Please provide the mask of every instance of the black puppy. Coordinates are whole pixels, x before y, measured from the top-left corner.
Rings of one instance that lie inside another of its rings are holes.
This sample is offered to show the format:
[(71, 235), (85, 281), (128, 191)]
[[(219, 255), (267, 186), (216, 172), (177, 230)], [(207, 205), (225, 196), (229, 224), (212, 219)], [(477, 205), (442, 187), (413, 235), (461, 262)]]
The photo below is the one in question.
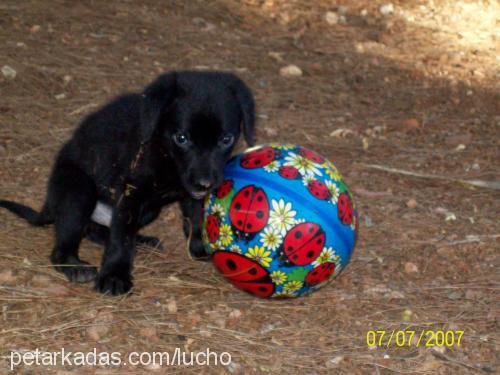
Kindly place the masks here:
[[(237, 77), (229, 73), (184, 71), (168, 73), (159, 77), (141, 94), (130, 94), (122, 96), (85, 118), (72, 137), (62, 148), (56, 159), (49, 182), (46, 201), (40, 214), (27, 206), (8, 201), (0, 201), (0, 207), (6, 208), (34, 225), (55, 224), (55, 244), (50, 258), (56, 269), (64, 273), (70, 281), (87, 282), (96, 278), (96, 290), (116, 295), (128, 292), (133, 285), (131, 275), (136, 242), (158, 243), (156, 239), (137, 235), (137, 231), (157, 218), (163, 206), (178, 200), (185, 218), (184, 233), (191, 237), (190, 252), (194, 258), (207, 257), (201, 239), (200, 219), (204, 195), (221, 184), (223, 169), (240, 134), (241, 123), (246, 142), (252, 146), (255, 117), (253, 96), (247, 86)], [(99, 274), (96, 268), (79, 259), (78, 251), (81, 240), (85, 236), (92, 240), (106, 245)]]

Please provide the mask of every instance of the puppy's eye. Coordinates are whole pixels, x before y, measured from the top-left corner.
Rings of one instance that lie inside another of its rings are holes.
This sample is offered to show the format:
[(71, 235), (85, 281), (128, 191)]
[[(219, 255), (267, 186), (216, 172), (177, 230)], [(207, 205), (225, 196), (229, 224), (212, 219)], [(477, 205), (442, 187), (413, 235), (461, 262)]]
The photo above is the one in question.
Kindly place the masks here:
[(185, 134), (181, 133), (176, 133), (173, 137), (174, 140), (176, 144), (180, 146), (184, 146), (188, 144), (189, 143), (189, 139), (188, 138)]
[(234, 136), (231, 134), (226, 134), (222, 136), (219, 142), (220, 142), (221, 145), (225, 147), (228, 147), (232, 145), (234, 141)]

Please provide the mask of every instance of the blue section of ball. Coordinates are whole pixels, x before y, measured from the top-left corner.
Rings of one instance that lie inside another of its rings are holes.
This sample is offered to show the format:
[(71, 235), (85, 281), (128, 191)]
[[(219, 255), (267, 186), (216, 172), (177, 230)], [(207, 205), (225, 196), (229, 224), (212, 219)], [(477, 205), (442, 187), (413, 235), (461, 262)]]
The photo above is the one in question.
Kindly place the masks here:
[(351, 194), (340, 174), (333, 164), (317, 153), (297, 145), (280, 145), (270, 144), (249, 149), (231, 159), (225, 168), (224, 181), (217, 191), (207, 197), (204, 210), (202, 237), (207, 250), (211, 254), (215, 265), (229, 281), (239, 288), (261, 297), (296, 297), (318, 289), (339, 273), (348, 263), (356, 242), (358, 222), (358, 214)]

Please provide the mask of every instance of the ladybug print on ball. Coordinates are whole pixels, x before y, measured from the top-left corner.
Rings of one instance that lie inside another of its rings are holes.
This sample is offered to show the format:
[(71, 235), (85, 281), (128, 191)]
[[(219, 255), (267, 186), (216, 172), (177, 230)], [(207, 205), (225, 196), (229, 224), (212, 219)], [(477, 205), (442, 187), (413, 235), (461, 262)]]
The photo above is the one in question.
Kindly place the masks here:
[(240, 190), (234, 197), (230, 207), (229, 214), (233, 228), (239, 238), (243, 238), (248, 241), (258, 232), (264, 228), (267, 223), (269, 216), (269, 204), (264, 190), (253, 185), (249, 185)]
[(308, 183), (307, 186), (308, 189), (311, 194), (318, 199), (325, 200), (331, 199), (330, 198), (330, 192), (328, 188), (325, 183), (322, 182), (317, 180), (313, 180)]
[(216, 195), (218, 199), (222, 199), (228, 195), (231, 191), (233, 186), (233, 181), (229, 179), (225, 180), (224, 180), (222, 184), (219, 186), (216, 192)]
[(286, 258), (283, 263), (288, 265), (292, 264), (301, 266), (309, 264), (318, 257), (323, 248), (325, 241), (325, 234), (319, 225), (314, 223), (302, 223), (293, 227), (286, 235), (283, 241), (282, 248), (280, 252), (282, 259)]
[(213, 243), (219, 238), (220, 230), (220, 225), (218, 220), (215, 215), (212, 214), (207, 217), (205, 228), (210, 242)]
[(310, 285), (315, 285), (323, 282), (327, 280), (333, 273), (335, 269), (335, 263), (331, 262), (326, 262), (316, 267), (308, 273), (305, 279), (306, 283)]
[(275, 159), (277, 155), (277, 151), (270, 147), (265, 147), (252, 151), (244, 155), (241, 159), (240, 165), (244, 168), (251, 169), (264, 167), (266, 165), (270, 163)]
[(348, 263), (355, 245), (359, 223), (358, 214), (353, 198), (339, 172), (333, 164), (321, 155), (304, 147), (286, 144), (272, 144), (254, 148), (232, 158), (225, 167), (223, 183), (205, 199), (202, 239), (216, 269), (237, 288), (259, 297), (286, 298), (304, 295), (322, 287), (335, 278)]
[(263, 268), (260, 264), (242, 255), (232, 252), (216, 251), (213, 256), (213, 260), (214, 264), (224, 276), (233, 282), (233, 284), (239, 288), (261, 297), (268, 297), (274, 292), (274, 285), (269, 276), (269, 272)]
[(299, 177), (300, 175), (298, 169), (292, 166), (282, 166), (279, 170), (279, 175), (284, 178), (291, 179), (295, 179)]
[(339, 195), (338, 202), (338, 215), (344, 225), (349, 225), (352, 223), (353, 219), (353, 209), (349, 196), (345, 193), (343, 193)]
[(324, 158), (313, 151), (309, 150), (305, 148), (300, 148), (299, 153), (306, 158), (316, 163), (322, 164), (325, 160)]

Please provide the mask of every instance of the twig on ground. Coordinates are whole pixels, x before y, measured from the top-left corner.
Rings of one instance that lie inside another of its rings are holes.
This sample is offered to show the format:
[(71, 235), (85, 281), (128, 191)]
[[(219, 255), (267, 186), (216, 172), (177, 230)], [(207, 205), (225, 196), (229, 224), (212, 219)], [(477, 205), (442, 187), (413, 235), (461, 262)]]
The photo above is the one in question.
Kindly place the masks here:
[(360, 165), (370, 169), (375, 169), (384, 171), (389, 173), (398, 174), (415, 177), (422, 178), (439, 180), (453, 182), (457, 182), (468, 185), (496, 190), (500, 190), (500, 181), (471, 180), (467, 180), (438, 175), (433, 175), (422, 173), (409, 171), (375, 164), (368, 164), (360, 163)]

